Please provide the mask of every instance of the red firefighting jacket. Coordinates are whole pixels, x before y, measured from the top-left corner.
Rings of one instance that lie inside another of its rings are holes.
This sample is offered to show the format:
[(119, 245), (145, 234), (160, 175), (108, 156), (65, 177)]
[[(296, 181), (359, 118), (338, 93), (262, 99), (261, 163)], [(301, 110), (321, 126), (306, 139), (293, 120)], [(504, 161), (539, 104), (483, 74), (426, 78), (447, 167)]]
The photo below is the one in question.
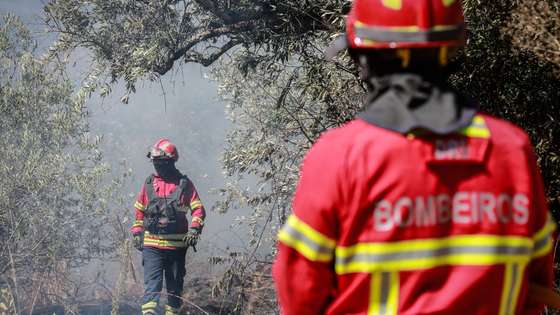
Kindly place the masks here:
[[(204, 225), (205, 211), (196, 189), (192, 182), (188, 179), (188, 184), (179, 201), (179, 207), (177, 217), (178, 222), (182, 221), (183, 229), (177, 234), (154, 235), (144, 230), (144, 211), (148, 203), (148, 195), (144, 183), (134, 205), (135, 211), (135, 220), (133, 225), (131, 231), (134, 234), (144, 231), (144, 247), (150, 247), (164, 249), (173, 249), (186, 247), (182, 240), (188, 230), (188, 222), (186, 216), (187, 209), (190, 209), (191, 217), (191, 228), (200, 228)], [(169, 196), (178, 187), (178, 183), (168, 182), (164, 181), (161, 177), (154, 175), (152, 183), (155, 194), (159, 197)]]
[(293, 213), (279, 233), (279, 250), (273, 269), (282, 314), (289, 315), (322, 314), (332, 315), (339, 314), (419, 315), (424, 314), (484, 314), (495, 315), (518, 314), (539, 314), (543, 306), (534, 304), (528, 298), (528, 283), (532, 282), (551, 287), (553, 281), (552, 236), (555, 226), (548, 213), (543, 186), (531, 145), (525, 133), (510, 123), (479, 113), (469, 126), (449, 136), (404, 135), (369, 124), (359, 119), (324, 134), (305, 156), (293, 204)]

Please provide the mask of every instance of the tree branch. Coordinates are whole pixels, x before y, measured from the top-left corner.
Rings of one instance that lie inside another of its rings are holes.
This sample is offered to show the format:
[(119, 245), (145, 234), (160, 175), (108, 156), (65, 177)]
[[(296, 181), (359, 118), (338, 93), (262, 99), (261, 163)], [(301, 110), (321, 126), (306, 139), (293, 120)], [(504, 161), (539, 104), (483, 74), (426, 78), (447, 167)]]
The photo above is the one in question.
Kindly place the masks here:
[[(156, 67), (153, 71), (161, 75), (165, 74), (172, 68), (175, 61), (181, 58), (192, 48), (198, 44), (212, 38), (217, 38), (224, 35), (236, 32), (243, 32), (252, 29), (253, 24), (249, 22), (241, 22), (234, 25), (221, 27), (206, 31), (200, 33), (186, 43), (180, 48), (172, 52), (163, 65)], [(214, 61), (225, 52), (239, 43), (239, 40), (231, 40), (223, 46), (219, 52), (211, 56), (206, 58), (206, 61)], [(195, 60), (189, 60), (186, 62), (202, 62)], [(212, 60), (213, 56), (216, 59)], [(206, 66), (212, 63), (208, 63)]]
[(193, 62), (194, 63), (199, 63), (205, 67), (209, 66), (222, 56), (225, 53), (235, 46), (241, 43), (241, 41), (232, 39), (227, 43), (220, 48), (220, 50), (209, 56), (205, 58), (201, 54), (197, 53), (192, 56), (185, 56), (185, 63)]
[(215, 5), (214, 1), (210, 0), (195, 0), (195, 2), (199, 4), (203, 9), (213, 14), (217, 17), (221, 19), (227, 24), (235, 23), (233, 18), (229, 13), (224, 11), (220, 8)]

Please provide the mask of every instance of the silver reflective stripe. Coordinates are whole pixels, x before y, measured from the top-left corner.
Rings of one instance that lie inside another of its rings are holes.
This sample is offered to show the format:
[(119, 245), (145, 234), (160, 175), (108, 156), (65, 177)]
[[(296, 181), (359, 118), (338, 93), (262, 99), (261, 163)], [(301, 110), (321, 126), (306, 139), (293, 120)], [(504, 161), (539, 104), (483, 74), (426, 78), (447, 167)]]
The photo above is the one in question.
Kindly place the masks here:
[(318, 253), (332, 255), (333, 249), (333, 248), (326, 247), (319, 244), (309, 238), (305, 235), (300, 232), (290, 225), (286, 224), (283, 228), (283, 231), (295, 239), (302, 242), (310, 248)]
[(379, 314), (382, 315), (388, 315), (388, 309), (390, 286), (390, 275), (392, 275), (388, 272), (382, 272), (381, 275), (380, 299), (380, 309)]
[(523, 273), (525, 264), (512, 263), (512, 264), (505, 264), (504, 281), (504, 285), (502, 293), (502, 297), (499, 315), (511, 315), (515, 314), (517, 301), (520, 290), (521, 284), (523, 280)]
[(467, 127), (483, 128), (487, 128), (487, 126), (484, 121), (480, 122), (474, 122), (474, 121)]
[(523, 246), (516, 247), (512, 246), (471, 246), (467, 247), (448, 247), (431, 250), (424, 250), (418, 251), (412, 250), (393, 253), (376, 254), (372, 253), (357, 253), (344, 257), (336, 256), (336, 264), (348, 264), (354, 262), (379, 262), (411, 260), (415, 259), (439, 257), (461, 254), (477, 254), (516, 255), (530, 255), (531, 251), (531, 248)]
[(397, 272), (380, 271), (371, 273), (370, 296), (367, 315), (397, 315), (398, 299), (400, 289), (399, 284), (399, 273)]
[(548, 245), (551, 240), (553, 230), (548, 233), (544, 235), (539, 239), (536, 239), (535, 242), (534, 247), (534, 251), (536, 252), (542, 249)]
[(515, 285), (518, 280), (519, 276), (518, 271), (519, 267), (516, 263), (512, 265), (511, 283), (510, 287), (508, 289), (507, 303), (506, 310), (506, 314), (513, 314), (512, 311), (512, 305), (515, 288)]
[(355, 27), (355, 33), (358, 38), (380, 42), (427, 42), (448, 41), (457, 40), (461, 35), (463, 33), (464, 25), (463, 24), (451, 27), (450, 29), (438, 30), (416, 31), (397, 31), (382, 27)]

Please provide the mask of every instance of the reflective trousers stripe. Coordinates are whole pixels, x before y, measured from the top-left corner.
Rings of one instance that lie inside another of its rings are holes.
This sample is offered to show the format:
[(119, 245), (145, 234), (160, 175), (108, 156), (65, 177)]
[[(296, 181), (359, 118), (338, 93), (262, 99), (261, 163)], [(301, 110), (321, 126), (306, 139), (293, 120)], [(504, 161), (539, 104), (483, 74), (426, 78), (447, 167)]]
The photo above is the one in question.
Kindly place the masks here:
[(157, 302), (153, 301), (149, 301), (151, 302), (144, 303), (141, 308), (142, 310), (142, 314), (156, 314), (155, 311), (155, 310), (157, 306)]
[(371, 274), (370, 297), (367, 315), (396, 315), (398, 307), (398, 299), (400, 287), (399, 286), (399, 276), (398, 272), (375, 272)]
[(165, 315), (175, 315), (179, 313), (179, 309), (177, 308), (171, 307), (173, 306), (166, 305), (165, 308)]
[(514, 315), (519, 294), (521, 285), (523, 281), (523, 277), (524, 271), (526, 264), (510, 263), (505, 265), (505, 269), (502, 293), (499, 315)]

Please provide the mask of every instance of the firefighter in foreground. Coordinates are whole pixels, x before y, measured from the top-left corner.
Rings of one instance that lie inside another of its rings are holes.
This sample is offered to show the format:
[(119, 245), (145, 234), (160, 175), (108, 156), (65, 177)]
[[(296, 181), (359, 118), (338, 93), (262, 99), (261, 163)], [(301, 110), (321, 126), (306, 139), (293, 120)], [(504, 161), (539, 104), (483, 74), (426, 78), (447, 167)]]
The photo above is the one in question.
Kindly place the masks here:
[[(142, 258), (144, 269), (144, 281), (145, 291), (142, 307), (142, 315), (156, 314), (156, 309), (159, 299), (164, 277), (167, 291), (167, 304), (165, 308), (165, 315), (177, 315), (181, 304), (181, 297), (185, 272), (185, 257), (188, 247), (195, 248), (204, 224), (205, 211), (193, 183), (176, 169), (175, 164), (179, 157), (176, 146), (167, 139), (159, 139), (147, 155), (152, 162), (156, 172), (148, 177), (142, 187), (135, 204), (135, 220), (132, 230), (134, 246), (142, 252)], [(189, 229), (186, 212), (189, 208), (192, 219)]]
[(279, 250), (272, 270), (283, 315), (328, 314), (484, 314), (495, 315), (518, 314), (538, 314), (544, 307), (527, 296), (530, 282), (551, 288), (553, 281), (552, 236), (555, 226), (548, 212), (542, 181), (529, 139), (522, 130), (508, 122), (480, 113), (475, 103), (449, 87), (445, 70), (450, 57), (464, 42), (464, 21), (460, 0), (354, 0), (346, 24), (346, 45), (352, 58), (358, 63), (370, 92), (365, 109), (355, 120), (323, 134), (306, 155), (293, 202), (293, 212), (279, 233)]

